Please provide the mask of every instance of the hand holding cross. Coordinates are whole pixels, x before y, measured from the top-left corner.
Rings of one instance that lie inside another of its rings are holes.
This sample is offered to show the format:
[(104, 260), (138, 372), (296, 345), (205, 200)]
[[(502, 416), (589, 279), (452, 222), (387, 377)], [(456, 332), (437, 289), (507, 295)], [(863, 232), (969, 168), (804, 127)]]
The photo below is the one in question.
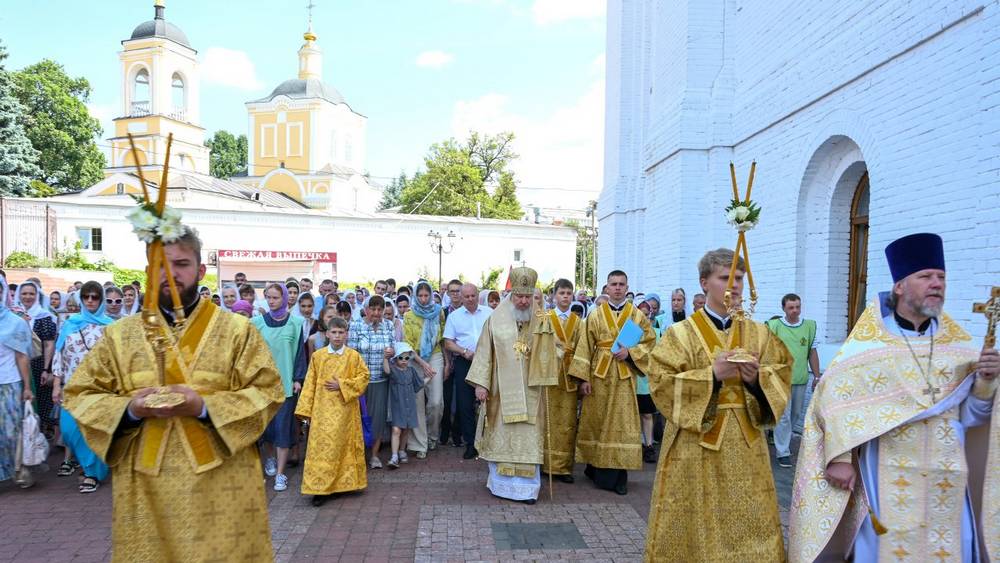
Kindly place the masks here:
[(987, 331), (984, 340), (984, 347), (976, 367), (978, 374), (987, 379), (994, 379), (1000, 372), (1000, 356), (996, 349), (996, 325), (1000, 315), (1000, 287), (993, 287), (991, 290), (990, 299), (983, 303), (974, 303), (973, 312), (985, 315), (987, 319)]

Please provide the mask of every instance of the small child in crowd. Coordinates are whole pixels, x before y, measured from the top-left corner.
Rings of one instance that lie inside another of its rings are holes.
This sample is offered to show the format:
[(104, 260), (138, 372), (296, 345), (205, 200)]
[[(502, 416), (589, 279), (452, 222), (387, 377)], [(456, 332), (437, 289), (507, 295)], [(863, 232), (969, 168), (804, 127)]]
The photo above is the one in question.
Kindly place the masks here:
[[(405, 342), (396, 342), (393, 347), (395, 354), (391, 360), (383, 358), (383, 371), (389, 374), (389, 404), (390, 422), (392, 427), (391, 446), (392, 455), (387, 468), (393, 470), (398, 468), (400, 463), (406, 463), (408, 460), (405, 447), (408, 430), (417, 427), (418, 421), (416, 406), (416, 395), (424, 386), (427, 380), (422, 378), (412, 361), (414, 352), (411, 346)], [(400, 443), (405, 444), (401, 450)]]

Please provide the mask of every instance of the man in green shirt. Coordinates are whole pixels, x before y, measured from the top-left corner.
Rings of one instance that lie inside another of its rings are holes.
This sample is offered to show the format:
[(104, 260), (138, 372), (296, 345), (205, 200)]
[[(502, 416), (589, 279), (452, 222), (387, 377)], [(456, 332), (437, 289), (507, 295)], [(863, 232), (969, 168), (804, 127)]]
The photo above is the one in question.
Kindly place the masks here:
[(793, 430), (801, 433), (806, 409), (807, 392), (811, 384), (809, 369), (816, 378), (820, 376), (818, 355), (816, 349), (816, 338), (817, 326), (815, 321), (801, 318), (801, 298), (792, 292), (782, 297), (782, 308), (785, 316), (770, 320), (766, 324), (771, 331), (783, 341), (794, 361), (792, 375), (791, 396), (786, 408), (774, 430), (774, 442), (778, 464), (782, 467), (792, 467), (790, 455), (790, 443)]

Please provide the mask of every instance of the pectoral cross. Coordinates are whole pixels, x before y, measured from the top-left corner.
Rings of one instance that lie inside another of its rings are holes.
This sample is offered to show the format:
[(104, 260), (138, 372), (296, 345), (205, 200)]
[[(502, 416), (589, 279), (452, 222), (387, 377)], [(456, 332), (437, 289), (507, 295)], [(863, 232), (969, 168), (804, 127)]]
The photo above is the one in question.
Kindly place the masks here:
[(974, 303), (973, 312), (985, 315), (987, 322), (987, 328), (986, 335), (984, 339), (984, 348), (991, 348), (995, 347), (996, 341), (995, 332), (998, 319), (1000, 319), (1000, 287), (992, 287), (989, 300), (984, 303)]
[(936, 394), (942, 390), (938, 387), (934, 387), (932, 383), (928, 381), (927, 385), (927, 389), (922, 390), (922, 394), (926, 395), (930, 395), (932, 403), (936, 403)]

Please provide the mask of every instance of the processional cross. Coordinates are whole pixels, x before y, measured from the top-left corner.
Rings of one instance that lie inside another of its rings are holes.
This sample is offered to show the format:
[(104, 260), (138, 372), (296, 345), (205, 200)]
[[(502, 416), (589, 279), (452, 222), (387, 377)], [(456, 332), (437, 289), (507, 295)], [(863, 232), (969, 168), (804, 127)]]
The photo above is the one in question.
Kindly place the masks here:
[(983, 303), (975, 303), (973, 307), (973, 312), (985, 315), (987, 322), (987, 328), (986, 335), (984, 339), (984, 348), (991, 348), (995, 347), (996, 341), (995, 331), (998, 320), (1000, 320), (1000, 287), (992, 287), (989, 299)]

